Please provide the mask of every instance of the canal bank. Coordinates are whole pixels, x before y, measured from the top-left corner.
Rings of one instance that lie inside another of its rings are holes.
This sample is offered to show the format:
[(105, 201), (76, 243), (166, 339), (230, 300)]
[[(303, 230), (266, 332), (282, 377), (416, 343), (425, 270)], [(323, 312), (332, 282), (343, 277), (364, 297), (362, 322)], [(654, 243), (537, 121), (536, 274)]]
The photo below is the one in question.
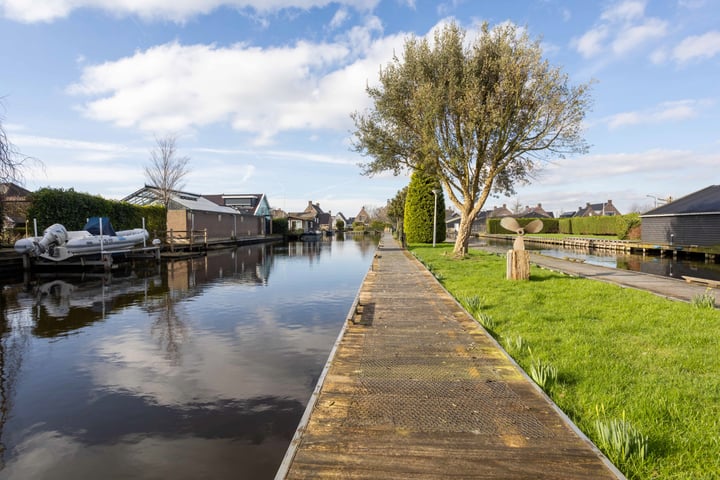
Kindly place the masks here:
[[(586, 263), (564, 260), (544, 255), (530, 251), (530, 259), (531, 263), (550, 270), (560, 272), (565, 274), (617, 284), (624, 287), (647, 291), (666, 298), (689, 302), (696, 296), (704, 294), (710, 288), (712, 292), (717, 293), (717, 284), (712, 282), (705, 284), (690, 282), (685, 280), (644, 273), (599, 266)], [(500, 247), (486, 245), (476, 246), (471, 247), (499, 255), (506, 255), (508, 248)], [(716, 294), (716, 307), (720, 307), (720, 300)]]
[(357, 302), (329, 360), (320, 383), (276, 478), (517, 478), (624, 478), (497, 344), (442, 287), (423, 266), (386, 234), (377, 252), (376, 259), (361, 288)]

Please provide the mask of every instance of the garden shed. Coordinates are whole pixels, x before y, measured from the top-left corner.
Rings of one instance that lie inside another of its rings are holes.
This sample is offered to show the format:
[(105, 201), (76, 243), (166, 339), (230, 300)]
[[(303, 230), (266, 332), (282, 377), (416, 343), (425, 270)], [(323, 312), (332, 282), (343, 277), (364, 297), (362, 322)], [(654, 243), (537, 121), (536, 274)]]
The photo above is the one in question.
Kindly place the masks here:
[(641, 215), (642, 225), (642, 242), (651, 244), (681, 246), (720, 246), (720, 185), (712, 185), (649, 211)]

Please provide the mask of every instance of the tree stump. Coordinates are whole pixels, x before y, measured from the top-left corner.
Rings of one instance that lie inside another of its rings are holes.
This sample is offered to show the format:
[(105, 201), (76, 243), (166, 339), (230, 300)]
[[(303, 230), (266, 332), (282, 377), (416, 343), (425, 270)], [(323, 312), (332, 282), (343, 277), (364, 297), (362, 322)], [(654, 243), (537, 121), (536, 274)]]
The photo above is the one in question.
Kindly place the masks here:
[(506, 278), (510, 280), (529, 280), (530, 276), (530, 271), (529, 252), (525, 250), (508, 250), (507, 255), (507, 267)]

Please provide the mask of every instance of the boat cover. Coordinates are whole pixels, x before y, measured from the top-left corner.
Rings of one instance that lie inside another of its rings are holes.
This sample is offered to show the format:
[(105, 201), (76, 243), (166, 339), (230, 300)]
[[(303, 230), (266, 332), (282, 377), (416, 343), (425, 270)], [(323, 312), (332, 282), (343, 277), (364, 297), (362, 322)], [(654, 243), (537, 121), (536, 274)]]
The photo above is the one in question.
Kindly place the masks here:
[(102, 221), (102, 234), (105, 235), (116, 236), (116, 233), (113, 228), (108, 217), (90, 217), (83, 229), (93, 235), (100, 235), (100, 224)]

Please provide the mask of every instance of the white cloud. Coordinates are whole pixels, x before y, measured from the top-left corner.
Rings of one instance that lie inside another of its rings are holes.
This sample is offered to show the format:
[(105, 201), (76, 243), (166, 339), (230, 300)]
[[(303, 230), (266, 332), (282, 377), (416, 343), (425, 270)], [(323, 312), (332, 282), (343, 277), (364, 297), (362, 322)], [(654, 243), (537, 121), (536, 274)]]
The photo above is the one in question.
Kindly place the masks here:
[(90, 8), (108, 12), (120, 16), (136, 16), (148, 20), (158, 19), (183, 22), (194, 16), (206, 14), (223, 6), (239, 9), (250, 9), (261, 14), (273, 13), (285, 9), (308, 9), (324, 7), (332, 3), (339, 4), (362, 11), (372, 11), (380, 0), (179, 0), (131, 0), (119, 2), (115, 0), (31, 0), (0, 0), (0, 10), (5, 18), (26, 23), (49, 22), (66, 17), (74, 10), (82, 8)]
[(702, 109), (708, 106), (711, 102), (703, 100), (681, 100), (679, 101), (663, 102), (654, 108), (642, 111), (623, 112), (610, 116), (605, 120), (611, 129), (632, 125), (656, 123), (670, 121), (680, 121), (695, 117)]
[[(49, 148), (65, 150), (76, 150), (102, 156), (104, 158), (119, 158), (127, 155), (130, 153), (138, 153), (137, 149), (133, 150), (124, 145), (111, 143), (91, 142), (78, 140), (57, 138), (26, 135), (17, 135), (13, 137), (15, 142), (18, 146), (36, 148)], [(148, 153), (144, 149), (143, 153)]]
[(646, 1), (632, 0), (628, 0), (619, 2), (605, 10), (601, 15), (601, 19), (611, 22), (625, 22), (643, 17), (645, 9)]
[(601, 26), (590, 30), (584, 34), (578, 39), (573, 42), (576, 48), (580, 54), (587, 58), (595, 56), (603, 51), (603, 42), (609, 35), (607, 28)]
[(612, 45), (613, 51), (618, 54), (622, 55), (635, 49), (647, 41), (657, 38), (661, 38), (665, 36), (667, 31), (667, 22), (652, 18), (642, 24), (629, 27), (619, 32)]
[(331, 29), (336, 29), (342, 25), (349, 17), (349, 11), (345, 8), (339, 8), (336, 12), (331, 20), (330, 25), (329, 25)]
[(617, 56), (624, 56), (636, 51), (651, 40), (659, 39), (667, 36), (668, 22), (657, 18), (648, 18), (644, 16), (646, 1), (631, 0), (617, 3), (604, 10), (599, 21), (594, 27), (578, 38), (572, 39), (571, 44), (585, 58), (595, 57), (609, 50)]
[(401, 49), (404, 38), (402, 34), (377, 38), (375, 33), (383, 31), (378, 17), (369, 16), (364, 25), (354, 27), (331, 43), (313, 43), (302, 41), (292, 45), (262, 48), (243, 44), (221, 47), (210, 45), (185, 45), (175, 42), (157, 46), (121, 59), (84, 67), (80, 80), (68, 88), (68, 93), (89, 98), (79, 109), (89, 118), (149, 132), (178, 132), (218, 123), (228, 123), (236, 130), (253, 134), (257, 145), (269, 144), (278, 132), (306, 129), (349, 130), (352, 125), (349, 113), (363, 108), (370, 103), (365, 90), (367, 82), (376, 79), (379, 66), (389, 62), (392, 51)]
[(679, 62), (685, 62), (697, 59), (704, 59), (711, 58), (720, 53), (720, 31), (711, 31), (702, 35), (692, 36), (686, 38), (673, 49), (672, 58)]

